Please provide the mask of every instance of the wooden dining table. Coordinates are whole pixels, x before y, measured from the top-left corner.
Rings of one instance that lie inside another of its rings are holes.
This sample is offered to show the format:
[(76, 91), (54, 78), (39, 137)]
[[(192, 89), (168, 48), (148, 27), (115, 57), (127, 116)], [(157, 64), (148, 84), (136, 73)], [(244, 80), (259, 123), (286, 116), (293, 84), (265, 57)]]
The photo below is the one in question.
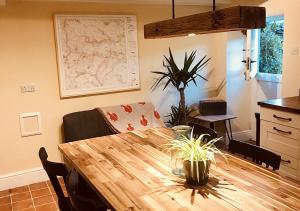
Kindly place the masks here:
[(295, 182), (288, 180), (265, 168), (231, 155), (227, 154), (227, 162), (217, 157), (217, 164), (211, 165), (208, 184), (201, 187), (190, 187), (186, 185), (185, 180), (171, 173), (170, 164), (170, 156), (161, 146), (173, 139), (174, 133), (168, 128), (154, 128), (143, 131), (137, 131), (90, 139), (61, 144), (58, 147), (67, 163), (79, 172), (100, 197), (104, 197), (110, 208), (116, 210), (196, 210), (276, 210), (300, 210), (300, 185)]

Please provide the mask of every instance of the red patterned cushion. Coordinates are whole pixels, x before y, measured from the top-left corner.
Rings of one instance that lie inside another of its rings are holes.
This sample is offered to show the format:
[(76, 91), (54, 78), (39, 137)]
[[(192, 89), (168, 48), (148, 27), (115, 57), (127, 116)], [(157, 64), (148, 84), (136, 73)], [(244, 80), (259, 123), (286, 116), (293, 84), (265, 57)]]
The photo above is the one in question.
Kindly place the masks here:
[(98, 108), (100, 112), (102, 112), (106, 118), (106, 120), (112, 127), (116, 132), (126, 132), (136, 130), (144, 130), (149, 128), (158, 127), (165, 127), (165, 125), (161, 118), (160, 114), (155, 109), (152, 103), (140, 102), (139, 103), (127, 104)]

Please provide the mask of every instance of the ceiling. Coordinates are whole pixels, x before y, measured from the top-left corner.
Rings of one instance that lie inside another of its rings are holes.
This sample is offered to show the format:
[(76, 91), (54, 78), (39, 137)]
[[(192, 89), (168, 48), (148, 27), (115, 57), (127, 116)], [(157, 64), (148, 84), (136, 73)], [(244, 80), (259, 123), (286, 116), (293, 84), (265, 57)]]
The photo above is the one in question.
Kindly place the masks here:
[[(69, 1), (78, 2), (93, 2), (106, 3), (125, 4), (171, 4), (172, 1), (170, 0), (22, 0), (25, 1), (33, 1), (40, 2), (44, 1), (53, 2), (65, 1), (65, 2)], [(178, 5), (202, 5), (211, 6), (213, 1), (214, 0), (175, 0), (175, 4)], [(247, 1), (245, 0), (216, 0), (216, 4), (219, 5), (224, 5), (236, 3), (237, 1), (242, 3), (243, 1)]]

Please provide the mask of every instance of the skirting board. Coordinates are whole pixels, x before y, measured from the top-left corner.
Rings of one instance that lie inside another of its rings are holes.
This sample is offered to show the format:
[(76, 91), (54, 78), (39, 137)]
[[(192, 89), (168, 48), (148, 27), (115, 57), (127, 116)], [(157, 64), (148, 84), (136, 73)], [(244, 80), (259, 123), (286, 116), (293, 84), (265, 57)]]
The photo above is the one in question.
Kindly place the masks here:
[(38, 168), (30, 169), (29, 170), (17, 172), (10, 174), (4, 175), (0, 175), (0, 191), (8, 189), (22, 186), (34, 183), (43, 181), (48, 180), (48, 177), (46, 173), (42, 167)]

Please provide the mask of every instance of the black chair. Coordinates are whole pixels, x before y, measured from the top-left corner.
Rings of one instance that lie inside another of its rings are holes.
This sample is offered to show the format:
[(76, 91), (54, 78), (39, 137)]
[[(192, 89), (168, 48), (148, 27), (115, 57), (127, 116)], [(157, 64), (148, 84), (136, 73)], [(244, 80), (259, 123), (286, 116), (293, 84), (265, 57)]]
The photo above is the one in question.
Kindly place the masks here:
[(189, 126), (193, 127), (193, 132), (195, 135), (200, 136), (202, 134), (207, 134), (204, 138), (205, 140), (203, 141), (207, 142), (213, 139), (217, 138), (217, 133), (213, 129), (209, 128), (206, 127), (198, 124), (193, 123), (189, 123)]
[(70, 142), (85, 139), (115, 134), (115, 132), (110, 129), (107, 125), (106, 120), (105, 122), (103, 115), (96, 109), (92, 109), (94, 110), (91, 110), (76, 112), (68, 114), (63, 117), (64, 140), (66, 142)]
[(274, 171), (279, 169), (281, 161), (281, 156), (278, 155), (266, 149), (254, 145), (239, 141), (235, 140), (231, 140), (229, 143), (229, 149), (233, 154), (237, 153), (243, 155), (245, 159), (249, 157), (252, 158), (252, 161), (258, 163), (256, 164), (262, 165), (262, 163), (265, 163), (267, 169), (270, 165), (272, 167)]
[[(92, 109), (94, 110), (89, 110), (70, 113), (71, 114), (66, 114), (63, 118), (64, 142), (71, 142), (80, 140), (109, 135), (115, 134), (115, 132), (110, 129), (107, 124), (102, 114), (96, 109)], [(87, 191), (85, 190), (91, 189), (88, 183), (78, 174), (78, 189), (82, 192)]]
[[(94, 211), (105, 210), (108, 208), (97, 195), (90, 189), (87, 190), (81, 193), (77, 186), (78, 182), (78, 176), (77, 172), (73, 171), (69, 174), (65, 164), (48, 161), (48, 155), (44, 147), (41, 147), (39, 151), (39, 156), (43, 166), (49, 178), (58, 198), (58, 203), (60, 211)], [(61, 176), (65, 183), (68, 194), (71, 197), (66, 197), (64, 194), (58, 179), (59, 176)]]
[(58, 201), (59, 209), (63, 211), (67, 211), (72, 210), (72, 206), (71, 206), (69, 198), (64, 196), (64, 194), (57, 177), (60, 176), (62, 177), (65, 183), (66, 184), (68, 172), (64, 164), (62, 163), (58, 163), (52, 162), (47, 160), (48, 156), (48, 155), (44, 147), (41, 147), (39, 151), (39, 156), (44, 169), (46, 172), (49, 178), (58, 198)]

